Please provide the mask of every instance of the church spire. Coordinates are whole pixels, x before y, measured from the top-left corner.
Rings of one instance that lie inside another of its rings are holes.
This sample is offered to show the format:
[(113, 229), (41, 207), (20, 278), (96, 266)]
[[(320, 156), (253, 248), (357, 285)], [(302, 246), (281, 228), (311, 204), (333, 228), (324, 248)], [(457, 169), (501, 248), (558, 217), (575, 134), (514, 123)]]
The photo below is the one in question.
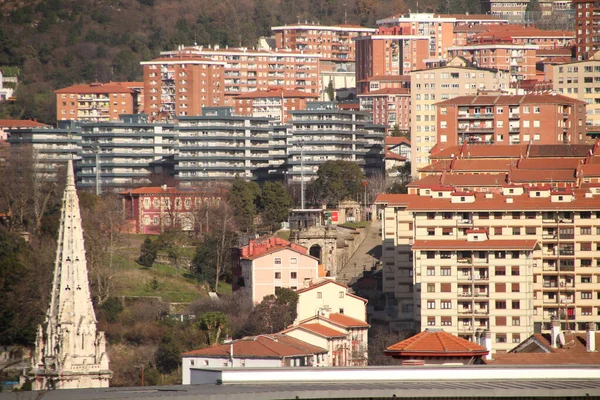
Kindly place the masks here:
[(108, 359), (105, 349), (104, 333), (96, 331), (96, 319), (91, 299), (80, 212), (74, 177), (72, 160), (68, 160), (66, 185), (63, 196), (50, 304), (45, 321), (45, 330), (40, 326), (36, 343), (36, 349), (33, 360), (32, 378), (35, 378), (34, 388), (38, 390), (68, 388), (107, 387), (111, 374), (108, 368)]

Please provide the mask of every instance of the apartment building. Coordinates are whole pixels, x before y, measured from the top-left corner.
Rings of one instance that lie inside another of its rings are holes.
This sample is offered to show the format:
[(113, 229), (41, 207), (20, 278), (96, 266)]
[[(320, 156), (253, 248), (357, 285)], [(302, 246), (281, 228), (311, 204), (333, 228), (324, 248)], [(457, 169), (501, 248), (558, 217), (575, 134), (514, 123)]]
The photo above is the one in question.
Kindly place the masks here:
[(384, 172), (384, 148), (385, 126), (372, 124), (368, 120), (368, 114), (363, 112), (338, 109), (334, 102), (312, 102), (307, 104), (306, 110), (292, 111), (292, 118), (289, 122), (291, 126), (289, 132), (287, 154), (287, 172), (288, 180), (294, 182), (300, 182), (303, 175), (305, 182), (316, 178), (319, 166), (329, 160), (342, 160), (356, 162), (367, 175)]
[(462, 96), (437, 103), (437, 151), (467, 142), (502, 144), (516, 144), (532, 142), (536, 144), (577, 144), (584, 143), (586, 138), (585, 123), (585, 103), (562, 95), (548, 94), (530, 94), (526, 95), (486, 95)]
[(300, 51), (292, 51), (288, 49), (262, 50), (254, 50), (246, 48), (222, 48), (218, 46), (210, 47), (196, 46), (192, 47), (181, 47), (174, 51), (161, 52), (161, 56), (169, 58), (188, 57), (196, 57), (204, 60), (218, 63), (223, 65), (223, 82), (219, 81), (218, 88), (223, 97), (220, 104), (231, 107), (235, 106), (234, 97), (243, 93), (258, 90), (264, 90), (276, 86), (289, 90), (298, 90), (313, 94), (319, 94), (322, 89), (320, 85), (320, 79), (319, 54)]
[(314, 101), (318, 99), (318, 95), (295, 90), (288, 90), (277, 88), (272, 88), (268, 90), (259, 90), (242, 94), (234, 98), (236, 115), (268, 118), (271, 121), (286, 124), (291, 117), (291, 111), (300, 110), (305, 109), (307, 101)]
[(452, 46), (448, 48), (448, 54), (450, 58), (459, 56), (464, 58), (474, 65), (480, 68), (492, 68), (509, 71), (511, 82), (515, 82), (537, 78), (536, 71), (536, 55), (537, 45), (527, 44), (513, 44), (512, 39), (506, 38), (473, 38), (471, 43), (463, 46)]
[(358, 95), (360, 107), (360, 111), (367, 112), (370, 114), (370, 120), (376, 124), (384, 125), (389, 129), (397, 127), (401, 130), (406, 131), (410, 130), (411, 110), (410, 102), (411, 98), (410, 88), (391, 88), (389, 89), (381, 89), (371, 91)]
[(134, 113), (134, 105), (136, 102), (136, 92), (122, 83), (116, 82), (108, 83), (92, 83), (88, 85), (80, 84), (61, 89), (55, 91), (57, 108), (56, 121), (73, 120), (88, 122), (98, 122), (114, 120), (118, 120), (120, 114), (130, 114)]
[[(529, 1), (525, 0), (511, 1), (513, 0), (485, 0), (481, 3), (483, 11), (499, 18), (505, 18), (514, 24), (519, 23), (526, 22), (526, 11)], [(560, 0), (539, 0), (539, 6), (543, 16), (550, 17), (554, 11), (565, 11), (570, 9), (568, 1)]]
[(120, 192), (125, 217), (131, 229), (129, 233), (144, 234), (160, 234), (166, 230), (176, 228), (187, 232), (196, 230), (201, 232), (209, 228), (203, 222), (209, 206), (215, 206), (225, 198), (227, 190), (218, 186), (213, 187), (177, 188), (164, 186), (154, 187), (140, 187)]
[(143, 186), (150, 184), (152, 172), (151, 163), (156, 160), (175, 154), (177, 145), (177, 133), (173, 124), (156, 124), (148, 122), (148, 116), (144, 114), (121, 115), (119, 121), (112, 121), (101, 123), (85, 123), (80, 125), (79, 130), (81, 136), (80, 161), (76, 166), (77, 187), (85, 189), (94, 190), (98, 192)]
[(450, 61), (447, 66), (438, 68), (416, 71), (411, 74), (411, 133), (412, 155), (411, 165), (412, 175), (416, 176), (418, 169), (428, 165), (430, 152), (437, 143), (437, 102), (461, 96), (477, 94), (479, 90), (507, 90), (509, 85), (509, 76), (507, 71), (492, 69), (475, 68), (464, 59), (457, 57)]
[(586, 61), (580, 61), (553, 66), (553, 87), (554, 91), (563, 95), (585, 102), (586, 106), (586, 122), (587, 134), (592, 138), (600, 136), (600, 51), (592, 55)]
[(224, 89), (225, 63), (221, 61), (215, 61), (190, 54), (175, 54), (170, 57), (161, 57), (154, 60), (141, 62), (144, 72), (144, 107), (151, 120), (171, 120), (179, 116), (196, 115), (201, 115), (203, 107), (212, 107), (224, 105)]
[(357, 93), (362, 94), (368, 90), (367, 80), (374, 76), (406, 75), (412, 71), (425, 68), (425, 61), (428, 57), (429, 52), (428, 48), (429, 38), (422, 35), (408, 35), (400, 28), (380, 28), (375, 34), (356, 38), (356, 73)]
[(35, 120), (22, 120), (4, 119), (0, 119), (0, 141), (6, 141), (9, 135), (9, 131), (22, 129), (39, 128), (51, 128), (51, 126), (46, 124), (41, 123)]
[(372, 91), (384, 89), (396, 89), (403, 88), (410, 89), (411, 85), (411, 75), (376, 75), (367, 78), (361, 83), (365, 83), (365, 89), (367, 92)]
[(589, 0), (573, 0), (572, 4), (575, 9), (576, 37), (576, 56), (577, 60), (587, 60), (600, 49), (600, 2)]
[(344, 25), (326, 26), (315, 24), (297, 24), (293, 25), (277, 26), (270, 28), (275, 35), (275, 46), (279, 49), (289, 49), (296, 51), (319, 54), (322, 61), (346, 62), (355, 62), (355, 49), (354, 38), (373, 34), (377, 29), (363, 27), (355, 25)]
[(178, 134), (175, 174), (181, 185), (190, 186), (199, 181), (232, 179), (238, 176), (244, 179), (254, 179), (267, 176), (269, 169), (270, 139), (274, 129), (267, 118), (234, 116), (230, 107), (204, 108), (202, 116), (195, 116), (179, 117), (177, 126)]
[[(576, 188), (554, 188), (550, 185), (518, 185), (509, 183), (502, 186), (502, 191), (482, 193), (458, 191), (449, 186), (419, 186), (417, 194), (401, 195), (380, 195), (377, 201), (384, 206), (384, 278), (390, 291), (393, 282), (405, 289), (415, 294), (415, 328), (441, 327), (446, 331), (467, 338), (473, 337), (477, 329), (489, 329), (492, 333), (495, 349), (500, 351), (509, 349), (532, 333), (548, 329), (551, 321), (558, 318), (566, 329), (585, 330), (586, 323), (597, 322), (600, 297), (596, 296), (600, 281), (595, 269), (600, 249), (595, 247), (594, 238), (600, 222), (600, 189), (596, 183)], [(405, 294), (398, 299), (405, 307), (410, 297)], [(413, 283), (406, 276), (412, 273)]]
[(16, 121), (19, 122), (27, 122), (26, 126), (15, 126), (15, 123), (10, 123), (11, 128), (7, 129), (8, 136), (7, 141), (10, 147), (7, 151), (21, 146), (28, 147), (32, 150), (34, 161), (34, 168), (39, 175), (45, 179), (53, 179), (58, 169), (64, 167), (69, 159), (76, 158), (80, 151), (81, 141), (81, 137), (78, 130), (71, 121), (61, 122), (60, 120), (56, 129), (33, 121)]
[(467, 45), (473, 42), (480, 42), (483, 40), (491, 40), (497, 38), (501, 38), (510, 39), (513, 44), (530, 44), (537, 45), (540, 50), (546, 50), (560, 48), (569, 49), (575, 45), (576, 39), (575, 31), (551, 30), (543, 30), (530, 26), (512, 25), (475, 25), (465, 24), (454, 27), (454, 35), (453, 46), (462, 46)]
[(452, 58), (447, 52), (447, 48), (453, 45), (453, 29), (458, 25), (466, 24), (471, 25), (483, 25), (506, 24), (507, 21), (488, 15), (442, 15), (430, 13), (410, 13), (407, 15), (402, 15), (394, 16), (383, 19), (377, 21), (377, 25), (381, 28), (400, 28), (403, 34), (408, 35), (414, 35), (427, 38), (428, 42), (428, 53), (425, 59), (437, 62), (446, 61)]

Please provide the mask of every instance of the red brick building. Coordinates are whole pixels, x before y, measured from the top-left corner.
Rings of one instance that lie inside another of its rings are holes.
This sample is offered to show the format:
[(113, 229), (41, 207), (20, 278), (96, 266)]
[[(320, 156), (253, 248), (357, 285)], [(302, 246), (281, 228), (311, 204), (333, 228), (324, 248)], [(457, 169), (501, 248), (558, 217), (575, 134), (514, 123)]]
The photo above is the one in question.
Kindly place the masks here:
[(143, 187), (126, 191), (120, 193), (126, 218), (131, 224), (131, 233), (146, 234), (159, 234), (169, 228), (177, 228), (185, 231), (202, 230), (207, 230), (205, 220), (208, 208), (218, 204), (226, 194), (226, 190), (222, 188), (197, 188), (183, 189), (164, 186), (160, 187)]
[(437, 150), (464, 143), (526, 144), (531, 142), (537, 144), (576, 144), (585, 143), (586, 112), (584, 102), (561, 95), (541, 94), (515, 95), (493, 95), (463, 96), (437, 103)]
[(318, 95), (295, 90), (286, 90), (279, 88), (272, 88), (268, 90), (259, 90), (242, 94), (234, 98), (236, 115), (250, 116), (255, 117), (265, 117), (285, 123), (291, 118), (290, 111), (301, 110), (305, 110), (307, 101), (314, 101), (318, 99)]
[(600, 2), (592, 0), (573, 0), (573, 7), (575, 8), (576, 32), (576, 56), (578, 60), (588, 60), (596, 51), (600, 50)]
[(126, 86), (126, 83), (115, 82), (105, 83), (99, 83), (95, 82), (88, 85), (80, 84), (61, 89), (55, 91), (57, 110), (56, 117), (57, 121), (64, 120), (74, 120), (90, 122), (100, 122), (114, 120), (118, 120), (120, 114), (133, 114), (135, 111), (134, 106), (136, 102), (136, 92)]
[(367, 92), (359, 95), (360, 110), (371, 113), (372, 123), (386, 125), (389, 129), (393, 128), (397, 125), (400, 130), (406, 131), (410, 131), (411, 99), (410, 89), (406, 88), (386, 88)]

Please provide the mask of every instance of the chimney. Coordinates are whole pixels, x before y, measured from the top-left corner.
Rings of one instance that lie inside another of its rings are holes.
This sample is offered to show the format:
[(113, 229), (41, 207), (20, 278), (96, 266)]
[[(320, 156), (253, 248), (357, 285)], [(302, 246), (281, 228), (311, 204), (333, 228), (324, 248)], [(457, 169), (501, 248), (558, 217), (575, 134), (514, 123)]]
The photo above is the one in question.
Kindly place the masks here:
[(558, 348), (558, 338), (561, 331), (560, 321), (559, 321), (555, 319), (550, 323), (552, 323), (551, 332), (551, 346), (554, 348)]
[(488, 351), (488, 353), (485, 357), (486, 360), (491, 360), (492, 358), (492, 343), (491, 332), (488, 328), (482, 335), (482, 344)]
[(587, 324), (586, 337), (586, 343), (587, 351), (590, 352), (594, 352), (596, 351), (595, 340), (595, 322), (591, 322)]

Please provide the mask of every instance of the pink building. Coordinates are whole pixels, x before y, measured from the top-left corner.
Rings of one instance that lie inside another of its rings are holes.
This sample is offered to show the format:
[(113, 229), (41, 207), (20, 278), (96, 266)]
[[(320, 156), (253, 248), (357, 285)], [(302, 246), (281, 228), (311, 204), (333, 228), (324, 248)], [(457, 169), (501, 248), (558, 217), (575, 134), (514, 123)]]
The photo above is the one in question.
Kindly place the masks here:
[(173, 228), (189, 231), (197, 229), (206, 230), (208, 226), (202, 226), (208, 207), (218, 204), (226, 194), (226, 190), (222, 188), (197, 188), (181, 189), (165, 186), (158, 187), (143, 187), (126, 191), (120, 193), (126, 218), (130, 223), (132, 233), (145, 234), (159, 234), (166, 229)]
[(319, 266), (318, 259), (308, 254), (308, 249), (304, 247), (276, 237), (263, 238), (265, 239), (250, 240), (248, 245), (240, 247), (234, 256), (233, 281), (233, 291), (242, 290), (248, 293), (254, 304), (260, 303), (265, 296), (275, 294), (276, 289), (283, 287), (295, 290), (302, 288), (319, 277)]

